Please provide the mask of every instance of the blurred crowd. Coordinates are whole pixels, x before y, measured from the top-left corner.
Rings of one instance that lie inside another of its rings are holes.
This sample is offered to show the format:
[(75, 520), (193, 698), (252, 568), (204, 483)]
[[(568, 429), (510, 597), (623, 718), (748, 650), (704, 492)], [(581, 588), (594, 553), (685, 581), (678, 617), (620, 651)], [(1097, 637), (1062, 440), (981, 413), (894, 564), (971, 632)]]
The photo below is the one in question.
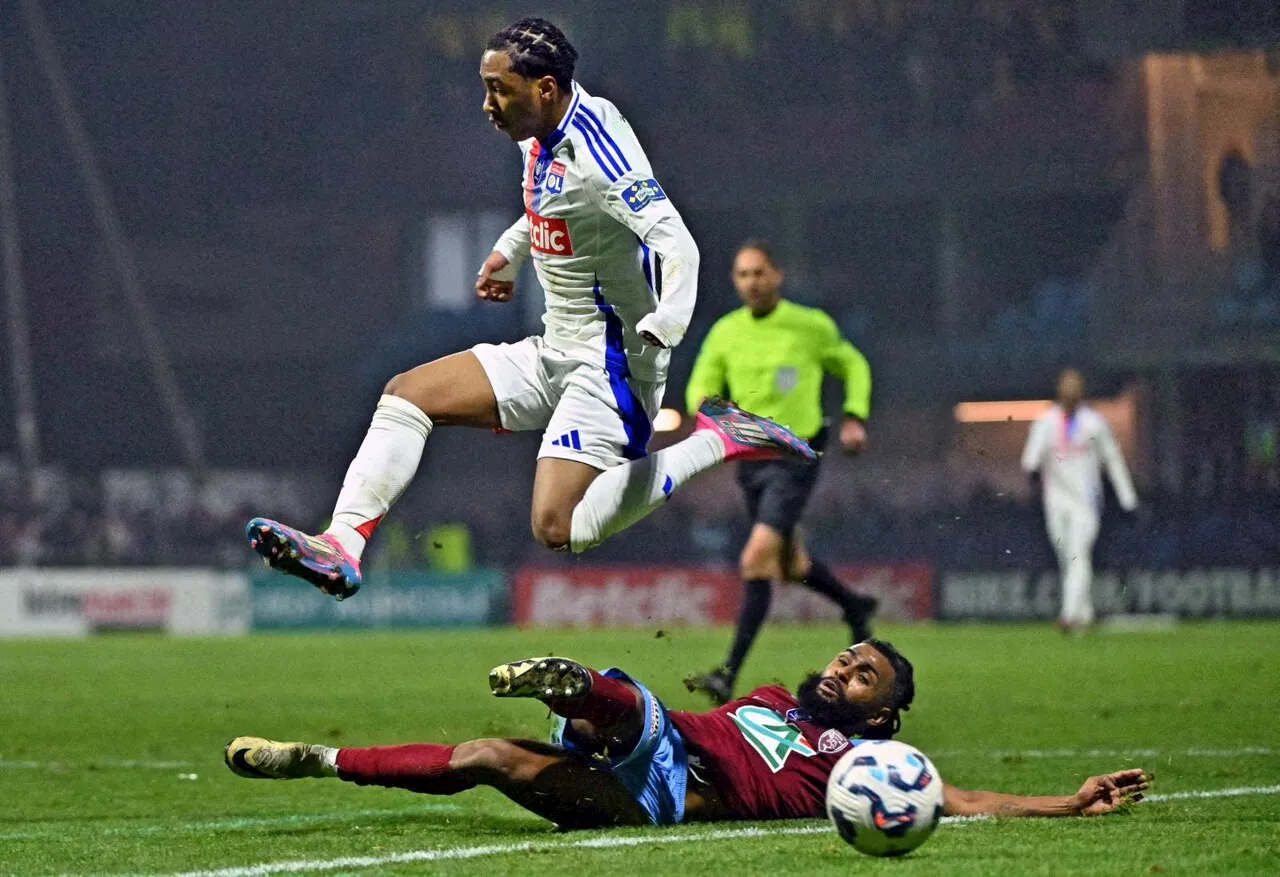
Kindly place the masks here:
[[(7, 491), (0, 495), (0, 566), (181, 566), (239, 569), (257, 562), (244, 545), (243, 526), (261, 507), (195, 503), (182, 508), (146, 507), (108, 502), (85, 481), (67, 501), (28, 503)], [(821, 556), (837, 562), (929, 561), (939, 568), (984, 570), (1054, 567), (1038, 504), (980, 489), (963, 502), (910, 511), (895, 510), (866, 493), (848, 499), (816, 501), (804, 524), (809, 543)], [(1095, 555), (1098, 568), (1187, 568), (1213, 566), (1256, 566), (1271, 562), (1280, 539), (1280, 493), (1260, 492), (1230, 500), (1195, 497), (1146, 497), (1137, 515), (1122, 514), (1110, 503)], [(512, 496), (496, 507), (489, 497), (473, 507), (451, 508), (447, 519), (432, 520), (430, 511), (407, 502), (384, 526), (367, 559), (371, 565), (404, 567), (432, 565), (425, 535), (446, 525), (465, 530), (470, 563), (512, 568), (531, 563), (546, 565), (581, 562), (543, 550), (527, 533), (526, 497)], [(700, 514), (695, 503), (674, 503), (593, 552), (589, 560), (595, 563), (673, 564), (684, 563), (734, 565), (748, 531), (742, 514)], [(313, 503), (290, 509), (278, 505), (270, 514), (313, 527), (323, 515)]]
[(94, 474), (74, 474), (52, 467), (41, 469), (33, 492), (24, 488), (10, 462), (0, 456), (0, 566), (148, 566), (238, 568), (246, 562), (242, 528), (254, 514), (301, 515), (313, 520), (320, 493), (312, 476), (221, 471), (212, 473), (201, 487), (179, 470), (109, 470)]
[[(814, 553), (839, 563), (926, 561), (943, 570), (1056, 569), (1039, 503), (1016, 500), (983, 489), (961, 503), (911, 511), (897, 510), (865, 494), (843, 503), (811, 508), (805, 522), (806, 538)], [(1275, 562), (1275, 546), (1280, 543), (1280, 495), (1260, 494), (1234, 502), (1207, 502), (1195, 497), (1144, 497), (1137, 514), (1122, 513), (1112, 500), (1104, 517), (1094, 557), (1098, 569), (1183, 569), (1220, 566), (1253, 567)], [(652, 563), (654, 545), (663, 545), (663, 554), (685, 561), (734, 565), (748, 532), (745, 518), (711, 522), (677, 513), (652, 516), (623, 538), (600, 547), (598, 558), (612, 562)]]
[(80, 491), (72, 503), (29, 502), (12, 495), (0, 495), (0, 566), (187, 566), (232, 568), (243, 565), (245, 558), (241, 529), (250, 516), (247, 508), (217, 511), (196, 505), (179, 512), (161, 508), (115, 508), (104, 506), (95, 490)]

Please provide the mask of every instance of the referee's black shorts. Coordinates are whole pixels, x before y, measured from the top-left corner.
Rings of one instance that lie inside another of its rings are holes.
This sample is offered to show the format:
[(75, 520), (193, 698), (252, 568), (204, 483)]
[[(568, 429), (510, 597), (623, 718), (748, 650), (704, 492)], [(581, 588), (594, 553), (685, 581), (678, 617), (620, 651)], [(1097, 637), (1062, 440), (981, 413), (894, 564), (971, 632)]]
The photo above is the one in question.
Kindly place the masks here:
[[(818, 463), (806, 464), (789, 460), (739, 462), (737, 470), (737, 480), (743, 491), (752, 524), (764, 523), (785, 536), (790, 535), (798, 524), (817, 479), (819, 467)], [(826, 444), (829, 430), (825, 427), (808, 442), (817, 451), (821, 452)]]

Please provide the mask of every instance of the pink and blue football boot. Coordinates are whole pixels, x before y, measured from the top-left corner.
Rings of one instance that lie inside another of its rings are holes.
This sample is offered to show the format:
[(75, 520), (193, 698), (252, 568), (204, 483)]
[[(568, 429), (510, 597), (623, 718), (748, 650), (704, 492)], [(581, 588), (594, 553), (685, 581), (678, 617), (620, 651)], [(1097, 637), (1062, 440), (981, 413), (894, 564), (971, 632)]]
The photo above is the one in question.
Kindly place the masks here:
[(269, 519), (255, 518), (246, 526), (246, 534), (251, 548), (264, 558), (267, 564), (273, 568), (309, 582), (326, 594), (344, 600), (358, 592), (362, 583), (359, 561), (348, 554), (332, 536), (325, 534), (313, 536)]
[(737, 460), (750, 461), (789, 459), (811, 464), (817, 462), (818, 455), (807, 442), (797, 436), (787, 428), (767, 418), (750, 413), (725, 400), (713, 397), (703, 401), (696, 418), (696, 430), (711, 430), (724, 442), (726, 462)]

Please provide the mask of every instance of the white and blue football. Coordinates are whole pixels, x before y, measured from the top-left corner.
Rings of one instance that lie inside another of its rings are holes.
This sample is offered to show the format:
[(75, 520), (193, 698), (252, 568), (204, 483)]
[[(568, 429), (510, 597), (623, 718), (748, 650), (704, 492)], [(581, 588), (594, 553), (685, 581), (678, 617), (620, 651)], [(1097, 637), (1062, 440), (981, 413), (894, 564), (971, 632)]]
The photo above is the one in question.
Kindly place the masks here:
[(943, 782), (935, 767), (923, 753), (908, 744), (890, 740), (858, 741), (837, 763), (829, 777), (826, 799), (827, 814), (843, 840), (861, 852), (872, 856), (896, 856), (906, 854), (921, 845), (935, 831), (943, 812)]

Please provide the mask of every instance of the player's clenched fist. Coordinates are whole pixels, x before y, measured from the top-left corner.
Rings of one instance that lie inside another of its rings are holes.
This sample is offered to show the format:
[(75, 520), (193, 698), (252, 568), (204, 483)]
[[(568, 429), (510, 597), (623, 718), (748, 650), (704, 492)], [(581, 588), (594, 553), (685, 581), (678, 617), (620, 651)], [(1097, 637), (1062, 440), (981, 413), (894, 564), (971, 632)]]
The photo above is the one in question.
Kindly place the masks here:
[(865, 449), (867, 442), (867, 436), (865, 426), (861, 420), (852, 416), (846, 416), (841, 425), (839, 436), (842, 448), (851, 455), (857, 455)]
[(514, 271), (509, 271), (510, 266), (507, 258), (499, 252), (494, 251), (487, 257), (480, 270), (475, 286), (477, 296), (482, 300), (497, 302), (508, 302), (514, 293), (514, 275)]

